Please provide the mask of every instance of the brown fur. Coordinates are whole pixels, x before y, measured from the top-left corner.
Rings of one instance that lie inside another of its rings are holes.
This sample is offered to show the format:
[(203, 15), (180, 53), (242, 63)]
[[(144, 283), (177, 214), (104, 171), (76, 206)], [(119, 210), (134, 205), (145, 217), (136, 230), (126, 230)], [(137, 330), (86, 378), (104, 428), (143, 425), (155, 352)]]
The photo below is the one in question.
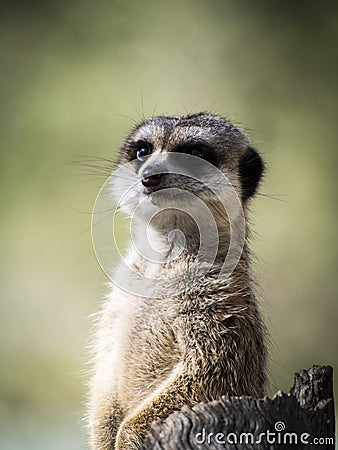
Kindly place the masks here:
[[(265, 330), (258, 308), (250, 272), (250, 259), (247, 244), (233, 273), (225, 281), (217, 276), (228, 247), (229, 239), (229, 228), (227, 217), (210, 202), (220, 233), (218, 254), (215, 263), (205, 276), (199, 277), (199, 266), (195, 256), (198, 240), (195, 230), (187, 218), (177, 214), (162, 220), (161, 226), (153, 225), (154, 240), (159, 239), (172, 227), (171, 220), (188, 235), (186, 249), (177, 260), (155, 268), (160, 278), (157, 288), (161, 296), (150, 298), (138, 297), (114, 287), (101, 312), (96, 341), (95, 373), (92, 381), (89, 406), (90, 441), (92, 450), (135, 450), (139, 448), (154, 420), (164, 420), (172, 412), (183, 406), (216, 399), (223, 395), (263, 397), (266, 377), (266, 361)], [(140, 140), (152, 143), (154, 153), (173, 151), (198, 136), (208, 143), (212, 149), (213, 164), (227, 173), (242, 202), (243, 208), (246, 213), (248, 200), (255, 192), (263, 167), (249, 169), (240, 165), (248, 151), (249, 143), (244, 134), (232, 124), (217, 116), (203, 113), (182, 117), (157, 117), (139, 125), (126, 140), (120, 155), (120, 164), (133, 160), (135, 146)], [(129, 259), (137, 272), (144, 273), (149, 269), (146, 261), (131, 252)], [(180, 289), (168, 285), (169, 274), (174, 273), (182, 274)], [(130, 204), (142, 195), (142, 186), (140, 182), (131, 192)], [(194, 284), (182, 289), (187, 276), (196, 280)], [(209, 194), (204, 190), (198, 193), (207, 201)], [(177, 183), (174, 174), (167, 183)], [(193, 181), (186, 181), (194, 191)], [(118, 183), (117, 190), (124, 188)], [(260, 158), (256, 152), (254, 158)]]

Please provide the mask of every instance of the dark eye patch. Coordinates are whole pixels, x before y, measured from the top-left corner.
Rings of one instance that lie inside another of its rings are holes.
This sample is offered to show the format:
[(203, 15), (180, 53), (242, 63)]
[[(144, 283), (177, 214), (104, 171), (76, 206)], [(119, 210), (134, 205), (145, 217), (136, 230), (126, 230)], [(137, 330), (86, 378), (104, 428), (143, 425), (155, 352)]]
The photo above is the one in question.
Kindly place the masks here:
[(204, 143), (194, 142), (190, 142), (188, 143), (180, 144), (174, 147), (171, 151), (174, 152), (190, 154), (194, 156), (197, 156), (209, 162), (214, 165), (218, 164), (215, 152), (210, 146)]

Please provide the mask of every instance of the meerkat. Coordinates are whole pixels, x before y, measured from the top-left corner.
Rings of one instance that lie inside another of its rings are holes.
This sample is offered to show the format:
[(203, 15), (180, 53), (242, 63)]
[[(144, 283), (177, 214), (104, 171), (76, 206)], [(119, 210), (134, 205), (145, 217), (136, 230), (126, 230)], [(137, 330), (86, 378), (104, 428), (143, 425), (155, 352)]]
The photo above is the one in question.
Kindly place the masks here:
[[(137, 125), (126, 139), (119, 153), (118, 166), (128, 165), (127, 175), (112, 180), (112, 197), (125, 190), (127, 194), (121, 210), (130, 215), (142, 202), (145, 211), (153, 204), (161, 206), (148, 224), (145, 212), (136, 213), (136, 240), (143, 249), (147, 226), (151, 231), (151, 239), (165, 258), (154, 262), (132, 247), (127, 256), (132, 271), (127, 271), (124, 266), (117, 269), (118, 276), (130, 290), (114, 285), (100, 312), (95, 343), (94, 375), (91, 382), (88, 415), (91, 450), (139, 450), (154, 420), (164, 421), (168, 415), (184, 406), (219, 399), (222, 395), (263, 397), (266, 380), (266, 333), (257, 302), (250, 267), (250, 255), (246, 238), (235, 268), (223, 278), (219, 276), (222, 264), (229, 250), (231, 230), (229, 217), (233, 212), (225, 210), (213, 193), (217, 178), (202, 171), (202, 181), (166, 167), (168, 155), (188, 155), (199, 171), (197, 164), (202, 163), (225, 175), (228, 183), (220, 187), (225, 196), (233, 189), (245, 220), (250, 200), (255, 194), (264, 170), (263, 160), (242, 131), (231, 122), (215, 114), (200, 113), (183, 116), (162, 116), (154, 117)], [(197, 197), (211, 212), (216, 228), (218, 240), (212, 263), (205, 269), (205, 258), (197, 254), (201, 244), (201, 229), (208, 237), (210, 217), (197, 206), (192, 208), (202, 225), (198, 226), (188, 207), (192, 203), (189, 196), (179, 198), (177, 207), (173, 204), (174, 194), (169, 195), (170, 201), (157, 196), (172, 188), (179, 189)], [(132, 273), (141, 279), (142, 293), (134, 292)], [(148, 289), (145, 281), (150, 272), (153, 281)], [(235, 227), (240, 215), (237, 211), (233, 220)], [(175, 246), (175, 235), (182, 244)], [(225, 209), (231, 208), (234, 203), (230, 201)], [(192, 166), (189, 161), (184, 170)], [(168, 237), (173, 230), (178, 233)]]

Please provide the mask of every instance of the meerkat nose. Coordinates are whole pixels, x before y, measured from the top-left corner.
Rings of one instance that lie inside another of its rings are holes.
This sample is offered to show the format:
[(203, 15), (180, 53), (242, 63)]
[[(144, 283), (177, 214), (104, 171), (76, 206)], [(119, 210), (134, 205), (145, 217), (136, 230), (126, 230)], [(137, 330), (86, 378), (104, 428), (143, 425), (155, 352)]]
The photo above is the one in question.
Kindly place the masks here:
[(142, 182), (143, 186), (147, 187), (154, 186), (158, 186), (161, 182), (162, 179), (164, 175), (163, 173), (154, 174), (154, 176), (150, 170), (145, 170), (142, 175)]
[(142, 181), (143, 186), (148, 187), (157, 186), (160, 184), (163, 177), (163, 174), (149, 175), (146, 174), (148, 173), (144, 173), (141, 181)]

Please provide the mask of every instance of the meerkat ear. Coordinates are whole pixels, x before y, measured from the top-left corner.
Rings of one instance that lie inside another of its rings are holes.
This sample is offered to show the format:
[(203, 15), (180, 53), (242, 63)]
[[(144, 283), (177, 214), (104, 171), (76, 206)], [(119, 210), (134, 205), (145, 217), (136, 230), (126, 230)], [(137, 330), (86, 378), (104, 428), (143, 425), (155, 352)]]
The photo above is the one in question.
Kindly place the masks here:
[(242, 200), (244, 201), (253, 196), (255, 193), (264, 171), (264, 164), (262, 159), (256, 150), (252, 147), (248, 147), (245, 153), (241, 159), (239, 163), (239, 172), (241, 184), (242, 194)]

